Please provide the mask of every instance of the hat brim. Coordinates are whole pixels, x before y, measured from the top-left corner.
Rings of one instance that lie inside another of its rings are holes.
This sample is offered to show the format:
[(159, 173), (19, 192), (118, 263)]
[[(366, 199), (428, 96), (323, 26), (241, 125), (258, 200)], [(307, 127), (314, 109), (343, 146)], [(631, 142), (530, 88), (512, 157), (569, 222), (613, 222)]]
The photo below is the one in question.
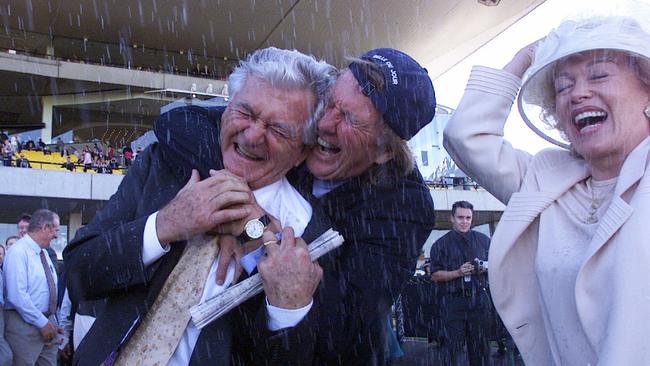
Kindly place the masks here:
[(626, 53), (638, 57), (650, 60), (650, 35), (644, 32), (641, 37), (632, 37), (628, 34), (621, 36), (614, 34), (602, 37), (577, 37), (571, 40), (571, 35), (557, 36), (552, 32), (544, 44), (540, 44), (541, 51), (547, 54), (540, 56), (545, 59), (541, 61), (536, 59), (532, 66), (527, 70), (517, 101), (518, 110), (523, 120), (530, 129), (545, 140), (553, 144), (566, 149), (570, 149), (570, 142), (557, 128), (557, 126), (542, 118), (542, 114), (548, 117), (553, 115), (555, 111), (544, 110), (548, 103), (547, 99), (551, 92), (544, 89), (550, 84), (546, 81), (550, 78), (554, 66), (557, 62), (570, 56), (584, 52), (598, 50), (605, 50)]

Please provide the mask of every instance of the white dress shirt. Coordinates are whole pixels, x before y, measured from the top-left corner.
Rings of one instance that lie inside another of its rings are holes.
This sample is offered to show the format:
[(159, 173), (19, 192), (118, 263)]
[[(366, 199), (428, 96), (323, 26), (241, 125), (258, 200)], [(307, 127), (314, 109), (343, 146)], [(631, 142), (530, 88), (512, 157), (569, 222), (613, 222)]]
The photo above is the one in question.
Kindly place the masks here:
[(57, 320), (58, 324), (63, 330), (63, 334), (61, 335), (62, 341), (59, 345), (59, 349), (63, 350), (70, 341), (69, 337), (72, 332), (73, 326), (71, 318), (70, 320), (72, 306), (68, 291), (69, 290), (65, 289), (64, 294), (61, 305), (57, 313)]
[[(39, 255), (43, 249), (27, 234), (16, 242), (7, 253), (4, 262), (6, 297), (5, 309), (14, 309), (20, 314), (24, 321), (39, 328), (47, 324), (48, 320), (43, 313), (48, 311), (50, 295), (45, 272)], [(54, 281), (54, 288), (57, 289), (57, 274), (47, 252), (45, 252), (45, 257)]]
[[(296, 238), (301, 236), (312, 216), (312, 207), (284, 177), (278, 181), (253, 191), (256, 201), (266, 212), (279, 220), (283, 228), (289, 226), (293, 227)], [(267, 300), (268, 328), (273, 331), (294, 326), (301, 321), (311, 308), (313, 301), (305, 307), (298, 309), (284, 309), (271, 306)], [(143, 261), (145, 266), (150, 265), (170, 250), (169, 245), (164, 246), (159, 242), (156, 232), (155, 224), (158, 211), (149, 216), (145, 226), (143, 242)], [(200, 334), (200, 330), (190, 321), (168, 365), (188, 365), (192, 353)], [(223, 285), (216, 285), (216, 273), (218, 266), (218, 257), (212, 265), (204, 286), (201, 301), (207, 300), (222, 292), (232, 284), (235, 266), (234, 259), (230, 261)]]

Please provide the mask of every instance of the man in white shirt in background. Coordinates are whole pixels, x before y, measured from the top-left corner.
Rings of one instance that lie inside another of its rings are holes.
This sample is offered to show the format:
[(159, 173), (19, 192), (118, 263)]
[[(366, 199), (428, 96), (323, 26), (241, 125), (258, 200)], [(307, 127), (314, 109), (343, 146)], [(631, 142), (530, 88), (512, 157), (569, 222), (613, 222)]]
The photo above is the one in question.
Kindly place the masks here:
[(8, 252), (4, 263), (6, 291), (5, 315), (6, 325), (5, 336), (13, 353), (13, 365), (56, 365), (57, 357), (57, 336), (60, 332), (55, 316), (57, 295), (57, 276), (54, 266), (45, 250), (52, 240), (57, 238), (60, 224), (58, 215), (50, 210), (40, 209), (33, 214), (26, 234)]

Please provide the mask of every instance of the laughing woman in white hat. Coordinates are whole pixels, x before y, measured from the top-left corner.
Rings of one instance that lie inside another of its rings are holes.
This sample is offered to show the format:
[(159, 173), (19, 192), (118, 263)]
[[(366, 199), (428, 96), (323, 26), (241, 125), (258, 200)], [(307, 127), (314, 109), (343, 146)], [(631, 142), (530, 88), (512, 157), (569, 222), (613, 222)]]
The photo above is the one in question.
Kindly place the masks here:
[[(474, 67), (464, 96), (445, 131), (445, 146), (460, 167), (507, 206), (492, 240), (489, 262), (490, 285), (495, 305), (503, 321), (516, 342), (527, 365), (650, 365), (650, 348), (647, 335), (650, 330), (650, 139), (650, 37), (640, 24), (629, 18), (605, 17), (576, 22), (566, 21), (542, 40), (521, 50), (503, 70)], [(503, 138), (504, 124), (521, 85), (518, 105), (523, 118), (534, 131), (565, 148), (543, 150), (534, 156), (514, 148)]]

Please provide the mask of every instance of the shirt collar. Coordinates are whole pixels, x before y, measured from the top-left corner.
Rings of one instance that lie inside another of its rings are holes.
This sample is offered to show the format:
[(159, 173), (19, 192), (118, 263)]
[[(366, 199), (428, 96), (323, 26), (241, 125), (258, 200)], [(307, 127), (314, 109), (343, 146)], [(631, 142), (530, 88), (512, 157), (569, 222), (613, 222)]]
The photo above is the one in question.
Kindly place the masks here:
[(471, 229), (467, 232), (466, 233), (462, 233), (458, 231), (454, 230), (456, 229), (452, 229), (450, 230), (456, 234), (454, 235), (456, 235), (464, 239), (469, 239), (471, 236), (472, 231)]
[(23, 238), (27, 243), (28, 246), (37, 254), (39, 254), (42, 249), (39, 244), (35, 242), (28, 232)]
[(252, 192), (257, 202), (264, 210), (268, 212), (267, 207), (271, 205), (279, 191), (282, 187), (282, 183), (286, 178), (283, 177), (277, 181), (263, 187), (257, 189)]

